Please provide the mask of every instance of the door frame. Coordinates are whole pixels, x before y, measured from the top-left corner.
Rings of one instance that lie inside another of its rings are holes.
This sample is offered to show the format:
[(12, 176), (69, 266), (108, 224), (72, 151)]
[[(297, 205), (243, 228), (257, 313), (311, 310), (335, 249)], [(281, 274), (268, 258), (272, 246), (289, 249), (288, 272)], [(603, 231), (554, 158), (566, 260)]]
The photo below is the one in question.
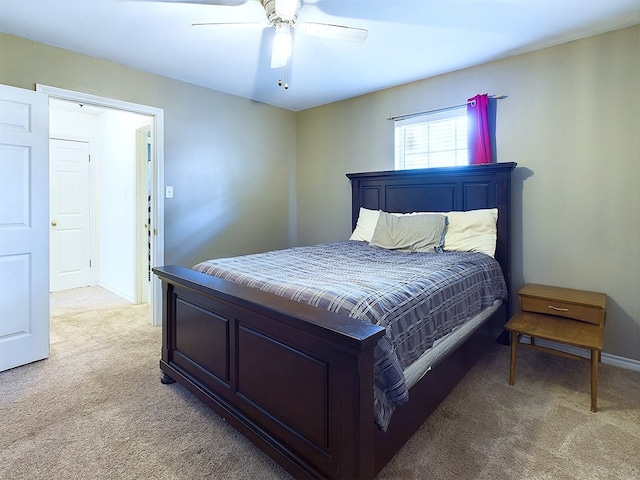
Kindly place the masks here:
[[(153, 139), (149, 144), (148, 135), (152, 137), (152, 125), (141, 127), (135, 130), (136, 138), (136, 209), (139, 215), (143, 211), (147, 212), (150, 206), (148, 197), (149, 183), (148, 185), (149, 170), (148, 159), (152, 160), (154, 155), (153, 148)], [(149, 260), (150, 250), (149, 245), (152, 231), (150, 223), (147, 219), (149, 215), (145, 215), (144, 220), (144, 229), (138, 220), (135, 227), (136, 249), (136, 269), (137, 273), (136, 284), (136, 303), (146, 303), (150, 301), (150, 280), (153, 276), (149, 277)], [(144, 199), (141, 193), (143, 190), (145, 192)], [(140, 253), (144, 251), (148, 252), (143, 255)], [(150, 151), (148, 151), (149, 145), (151, 146)]]
[[(41, 92), (52, 98), (131, 112), (149, 116), (153, 118), (152, 129), (154, 158), (152, 160), (152, 177), (153, 193), (151, 201), (152, 215), (151, 222), (154, 234), (152, 238), (152, 266), (160, 266), (164, 264), (164, 147), (164, 110), (160, 108), (113, 99), (36, 83), (36, 91)], [(161, 283), (158, 278), (154, 276), (152, 282), (151, 294), (152, 324), (156, 326), (162, 326), (162, 292)]]

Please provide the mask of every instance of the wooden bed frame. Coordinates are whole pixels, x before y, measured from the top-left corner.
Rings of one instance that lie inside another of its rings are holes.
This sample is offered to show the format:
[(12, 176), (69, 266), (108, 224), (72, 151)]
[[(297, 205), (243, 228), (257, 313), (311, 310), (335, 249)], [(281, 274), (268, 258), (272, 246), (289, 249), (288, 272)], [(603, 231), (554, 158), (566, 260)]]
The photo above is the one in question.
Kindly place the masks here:
[[(382, 328), (287, 299), (242, 286), (177, 266), (153, 268), (163, 284), (163, 331), (161, 367), (163, 383), (179, 382), (297, 478), (371, 479), (382, 469), (455, 386), (482, 353), (493, 344), (508, 316), (508, 308), (505, 304), (462, 346), (447, 357), (410, 390), (409, 402), (396, 409), (387, 432), (382, 432), (373, 421), (373, 347), (383, 334)], [(514, 162), (487, 165), (419, 170), (348, 174), (352, 187), (352, 217), (354, 228), (360, 207), (396, 212), (466, 210), (497, 207), (499, 211), (496, 259), (501, 263), (509, 286), (510, 230), (510, 177)]]

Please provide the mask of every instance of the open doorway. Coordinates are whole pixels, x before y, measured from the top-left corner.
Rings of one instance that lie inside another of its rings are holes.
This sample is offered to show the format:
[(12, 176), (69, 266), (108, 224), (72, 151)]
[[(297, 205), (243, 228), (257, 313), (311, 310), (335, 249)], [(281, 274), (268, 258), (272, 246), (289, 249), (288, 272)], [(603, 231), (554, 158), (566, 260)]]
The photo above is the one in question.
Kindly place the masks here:
[(151, 133), (152, 117), (130, 112), (80, 104), (63, 100), (51, 99), (49, 103), (50, 138), (50, 229), (51, 291), (98, 285), (133, 303), (145, 303), (149, 302), (150, 264), (149, 245), (150, 222), (149, 218)]
[(152, 324), (161, 325), (160, 294), (159, 282), (150, 275), (150, 268), (164, 262), (162, 230), (163, 218), (162, 187), (162, 156), (163, 112), (155, 108), (38, 85), (37, 89), (49, 94), (51, 191), (51, 284), (54, 289), (98, 285), (133, 303), (150, 303), (152, 307)]

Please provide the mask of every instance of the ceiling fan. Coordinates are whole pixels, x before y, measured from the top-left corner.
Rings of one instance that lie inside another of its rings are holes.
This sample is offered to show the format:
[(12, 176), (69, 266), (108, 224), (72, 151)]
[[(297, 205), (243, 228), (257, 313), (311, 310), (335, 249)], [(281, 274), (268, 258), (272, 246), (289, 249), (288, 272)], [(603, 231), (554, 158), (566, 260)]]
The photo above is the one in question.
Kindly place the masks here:
[[(274, 27), (275, 31), (272, 48), (271, 61), (271, 68), (286, 68), (292, 51), (292, 44), (291, 29), (295, 29), (304, 34), (313, 36), (351, 41), (361, 43), (366, 40), (368, 33), (366, 29), (351, 27), (340, 25), (321, 23), (305, 22), (297, 23), (298, 16), (301, 6), (300, 0), (258, 0), (264, 8), (267, 22), (220, 22), (194, 23), (193, 26), (236, 26), (241, 27), (245, 26)], [(279, 80), (278, 85), (288, 88), (288, 83)]]

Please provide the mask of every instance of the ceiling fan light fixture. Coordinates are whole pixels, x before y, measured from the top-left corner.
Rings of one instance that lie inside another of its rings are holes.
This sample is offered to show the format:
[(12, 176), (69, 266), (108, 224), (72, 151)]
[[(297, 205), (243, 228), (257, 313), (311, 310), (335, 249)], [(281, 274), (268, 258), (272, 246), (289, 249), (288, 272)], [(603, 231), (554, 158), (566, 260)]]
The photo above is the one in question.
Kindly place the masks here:
[(291, 55), (292, 50), (291, 27), (287, 24), (280, 24), (275, 27), (275, 33), (272, 50), (271, 68), (280, 68), (286, 65)]

